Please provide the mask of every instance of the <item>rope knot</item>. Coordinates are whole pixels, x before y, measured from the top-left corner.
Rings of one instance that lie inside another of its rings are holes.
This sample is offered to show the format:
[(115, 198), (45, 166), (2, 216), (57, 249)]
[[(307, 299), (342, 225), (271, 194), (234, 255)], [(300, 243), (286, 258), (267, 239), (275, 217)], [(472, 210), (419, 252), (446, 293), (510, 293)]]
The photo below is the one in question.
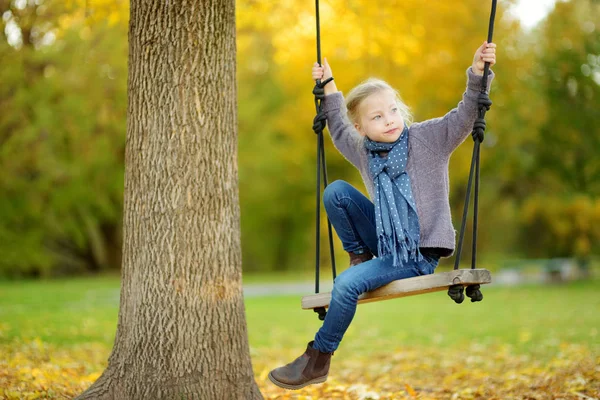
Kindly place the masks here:
[(492, 102), (486, 92), (480, 92), (478, 98), (478, 105), (481, 107), (485, 108), (487, 112), (491, 108)]
[[(317, 135), (323, 132), (326, 126), (326, 114), (321, 110), (321, 106), (319, 104), (317, 108), (319, 110), (313, 121), (313, 130)], [(323, 81), (317, 81), (315, 86), (312, 92), (314, 94), (316, 102), (325, 98), (325, 93), (324, 89), (325, 85), (332, 81), (334, 77), (331, 77)]]
[(483, 297), (483, 296), (480, 290), (480, 285), (478, 284), (474, 284), (476, 285), (471, 285), (467, 286), (466, 291), (466, 293), (467, 297), (471, 298), (471, 302), (473, 302), (482, 301)]
[(458, 284), (459, 285), (453, 285), (449, 287), (448, 292), (449, 297), (450, 297), (458, 304), (462, 303), (464, 300), (464, 293), (463, 295), (464, 288), (462, 285)]
[(477, 100), (479, 108), (479, 116), (476, 120), (473, 127), (472, 134), (473, 140), (476, 141), (483, 142), (485, 129), (486, 129), (485, 112), (489, 110), (492, 104), (492, 102), (486, 92), (480, 92)]
[(314, 308), (313, 311), (318, 314), (318, 316), (319, 320), (324, 321), (327, 314), (327, 312), (324, 307), (317, 307), (319, 308)]
[(319, 111), (319, 112), (315, 117), (313, 121), (313, 130), (317, 135), (322, 132), (326, 126), (326, 121), (327, 117), (325, 113), (323, 111)]
[(312, 92), (316, 99), (321, 100), (323, 100), (325, 96), (324, 92), (324, 88), (322, 87), (317, 83), (313, 89), (313, 91)]
[(474, 124), (472, 135), (474, 141), (478, 140), (480, 143), (483, 142), (484, 138), (484, 134), (486, 127), (486, 122), (484, 118), (477, 118)]
[(312, 92), (316, 99), (321, 100), (325, 99), (324, 87), (330, 82), (334, 80), (334, 79), (335, 78), (331, 77), (323, 81), (317, 81), (317, 82), (314, 87)]

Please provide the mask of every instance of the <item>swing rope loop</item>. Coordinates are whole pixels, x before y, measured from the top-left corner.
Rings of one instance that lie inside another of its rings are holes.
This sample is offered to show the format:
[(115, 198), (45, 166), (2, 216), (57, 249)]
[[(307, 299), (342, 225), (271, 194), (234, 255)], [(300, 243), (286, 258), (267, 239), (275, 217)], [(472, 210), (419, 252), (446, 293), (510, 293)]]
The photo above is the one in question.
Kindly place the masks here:
[(458, 284), (460, 285), (454, 285), (449, 287), (448, 292), (449, 297), (453, 300), (458, 304), (462, 303), (464, 300), (464, 295), (463, 293), (464, 289), (463, 285)]
[(488, 92), (480, 92), (478, 98), (478, 103), (480, 107), (480, 110), (485, 107), (485, 111), (489, 111), (491, 107), (492, 103), (487, 93)]
[(331, 77), (323, 81), (317, 81), (312, 93), (314, 94), (316, 99), (321, 100), (325, 99), (324, 87), (330, 82), (334, 80), (334, 79), (335, 78)]
[(327, 120), (326, 114), (321, 111), (315, 116), (315, 117), (313, 121), (313, 129), (314, 133), (318, 135), (322, 133), (326, 126), (326, 118)]
[(314, 94), (316, 103), (319, 103), (317, 115), (315, 117), (313, 121), (313, 129), (314, 133), (318, 135), (322, 133), (326, 126), (326, 114), (322, 110), (320, 103), (325, 97), (324, 89), (325, 85), (334, 80), (332, 76), (324, 81), (317, 81), (312, 93)]
[(318, 315), (319, 320), (324, 321), (327, 313), (325, 307), (317, 307), (319, 308), (315, 308), (313, 311), (317, 313)]
[(476, 141), (483, 142), (484, 138), (484, 133), (486, 128), (485, 113), (491, 108), (492, 102), (486, 92), (480, 92), (478, 98), (478, 103), (479, 107), (478, 110), (478, 117), (475, 122), (472, 133), (473, 140)]
[(483, 297), (483, 296), (480, 290), (480, 284), (475, 284), (477, 285), (473, 285), (467, 286), (466, 291), (466, 296), (470, 298), (471, 298), (471, 302), (475, 302), (482, 301)]

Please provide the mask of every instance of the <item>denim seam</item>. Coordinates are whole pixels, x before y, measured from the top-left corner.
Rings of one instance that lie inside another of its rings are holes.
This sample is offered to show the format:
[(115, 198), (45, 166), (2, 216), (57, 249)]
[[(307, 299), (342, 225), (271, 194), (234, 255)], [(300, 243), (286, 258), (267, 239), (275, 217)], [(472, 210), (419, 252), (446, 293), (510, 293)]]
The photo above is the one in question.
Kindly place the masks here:
[(341, 206), (341, 202), (344, 200), (348, 200), (352, 201), (350, 197), (351, 196), (344, 196), (338, 195), (340, 196), (338, 202), (340, 204), (335, 206), (340, 209), (347, 224), (350, 228), (354, 237), (354, 241), (357, 242), (362, 242), (353, 225), (351, 222), (350, 218), (348, 218), (347, 212), (344, 207)]
[[(423, 256), (424, 260), (432, 267), (435, 269), (439, 263), (439, 259), (435, 260), (437, 259), (435, 257)], [(436, 262), (431, 261), (429, 260), (433, 260)]]
[[(342, 307), (340, 311), (341, 311), (341, 314), (342, 318), (338, 318), (338, 324), (336, 328), (336, 334), (335, 341), (339, 343), (343, 337), (338, 337), (341, 330), (341, 327), (346, 318), (346, 311), (345, 307)], [(352, 290), (356, 291), (356, 288), (354, 284), (353, 284), (351, 288)], [(357, 297), (357, 302), (356, 300), (355, 309), (358, 305), (358, 296), (360, 296), (360, 293)]]
[(343, 324), (344, 319), (345, 321), (346, 315), (346, 311), (342, 306), (342, 315), (341, 313), (342, 318), (338, 318), (338, 325), (335, 332), (336, 333), (335, 338), (336, 342), (340, 342), (343, 336), (338, 338), (341, 327)]

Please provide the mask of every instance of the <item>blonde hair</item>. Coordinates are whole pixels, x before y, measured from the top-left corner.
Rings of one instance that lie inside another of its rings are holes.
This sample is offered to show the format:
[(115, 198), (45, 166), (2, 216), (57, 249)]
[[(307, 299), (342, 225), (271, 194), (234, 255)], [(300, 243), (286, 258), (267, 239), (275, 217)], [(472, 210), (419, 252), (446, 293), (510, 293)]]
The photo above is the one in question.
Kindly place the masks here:
[(359, 118), (358, 108), (362, 101), (372, 94), (382, 91), (387, 90), (391, 91), (395, 95), (399, 110), (407, 126), (413, 123), (413, 117), (409, 107), (403, 102), (397, 90), (393, 88), (386, 82), (380, 79), (374, 78), (370, 78), (353, 88), (348, 94), (346, 98), (347, 115), (352, 123), (358, 123)]

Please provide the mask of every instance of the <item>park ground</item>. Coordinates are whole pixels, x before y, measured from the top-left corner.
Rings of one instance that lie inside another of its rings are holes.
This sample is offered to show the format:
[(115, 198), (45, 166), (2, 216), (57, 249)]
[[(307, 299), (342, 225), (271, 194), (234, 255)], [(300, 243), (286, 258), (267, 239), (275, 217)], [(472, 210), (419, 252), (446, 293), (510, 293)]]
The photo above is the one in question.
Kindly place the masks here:
[[(267, 376), (269, 370), (290, 361), (302, 353), (320, 325), (315, 313), (300, 309), (300, 296), (288, 294), (247, 294), (245, 300), (251, 353), (256, 380), (265, 399), (600, 399), (600, 278), (553, 285), (527, 284), (510, 286), (492, 285), (483, 288), (484, 302), (455, 304), (442, 292), (361, 305), (340, 347), (333, 356), (329, 379), (326, 383), (291, 392), (280, 389), (270, 383)], [(119, 276), (104, 276), (89, 278), (0, 282), (0, 399), (70, 399), (91, 384), (105, 368), (115, 334), (119, 300)], [(276, 281), (249, 276), (244, 283), (254, 288), (262, 281)]]

